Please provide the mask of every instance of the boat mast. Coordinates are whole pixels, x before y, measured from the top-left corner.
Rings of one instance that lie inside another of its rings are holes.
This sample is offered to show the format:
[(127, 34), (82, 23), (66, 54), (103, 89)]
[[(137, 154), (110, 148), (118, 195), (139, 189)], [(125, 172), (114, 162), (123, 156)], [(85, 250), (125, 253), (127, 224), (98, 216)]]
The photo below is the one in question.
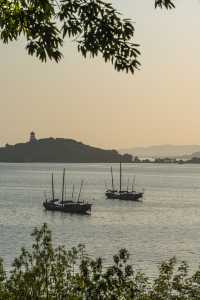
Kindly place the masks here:
[(73, 183), (72, 194), (72, 200), (74, 197), (74, 188), (75, 188)]
[(64, 197), (65, 181), (65, 167), (63, 170), (63, 176), (62, 189), (62, 201), (61, 201), (63, 205)]
[(112, 191), (114, 191), (114, 183), (113, 174), (112, 165), (111, 167), (111, 171), (112, 185)]
[(120, 161), (120, 188), (119, 192), (121, 192), (122, 178), (122, 166)]
[(53, 172), (52, 175), (52, 198), (53, 202), (55, 198), (54, 191), (54, 181)]
[(105, 183), (105, 189), (108, 190), (107, 182), (105, 180), (104, 185)]
[(83, 185), (83, 180), (81, 180), (81, 184), (78, 196), (77, 202), (79, 202), (80, 197)]
[(135, 181), (135, 176), (133, 177), (132, 188), (132, 193), (134, 191)]
[(65, 202), (67, 198), (66, 195), (66, 181), (65, 184), (65, 188), (64, 192), (65, 192), (64, 198)]
[(127, 186), (127, 191), (128, 193), (129, 185), (129, 179), (128, 177)]

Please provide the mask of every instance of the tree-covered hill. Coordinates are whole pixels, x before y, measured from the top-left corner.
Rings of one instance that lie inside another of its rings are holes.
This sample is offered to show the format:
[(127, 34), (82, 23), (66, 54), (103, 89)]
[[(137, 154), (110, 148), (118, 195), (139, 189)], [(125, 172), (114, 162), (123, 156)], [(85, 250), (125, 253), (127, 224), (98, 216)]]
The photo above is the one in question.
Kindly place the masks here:
[(71, 139), (57, 138), (46, 138), (37, 140), (35, 142), (19, 143), (15, 145), (8, 145), (8, 144), (4, 147), (0, 148), (0, 161), (3, 162), (56, 162), (79, 163), (92, 163), (121, 162), (132, 162), (132, 156), (127, 154), (121, 155), (115, 150), (105, 150), (87, 145), (84, 144)]

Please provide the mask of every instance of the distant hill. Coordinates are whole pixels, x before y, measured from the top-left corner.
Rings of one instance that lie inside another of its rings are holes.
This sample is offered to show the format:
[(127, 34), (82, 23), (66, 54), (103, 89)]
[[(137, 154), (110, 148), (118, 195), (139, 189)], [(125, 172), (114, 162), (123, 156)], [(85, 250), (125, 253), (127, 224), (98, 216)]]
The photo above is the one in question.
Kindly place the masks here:
[(200, 145), (154, 145), (156, 146), (142, 147), (138, 147), (127, 149), (122, 149), (118, 151), (121, 153), (130, 153), (131, 155), (141, 157), (141, 158), (146, 157), (150, 157), (154, 158), (161, 157), (159, 158), (166, 157), (182, 157), (190, 155), (194, 152), (200, 152)]
[(105, 163), (110, 162), (110, 163), (122, 161), (123, 162), (132, 162), (132, 156), (128, 154), (121, 155), (115, 150), (105, 150), (98, 148), (86, 145), (80, 142), (71, 139), (55, 138), (47, 138), (43, 139), (40, 139), (33, 142), (21, 143), (14, 145), (8, 145), (0, 148), (0, 162), (55, 162), (78, 163)]
[(187, 158), (188, 159), (196, 158), (200, 158), (200, 151), (196, 152), (191, 153), (193, 154), (187, 155), (186, 159)]

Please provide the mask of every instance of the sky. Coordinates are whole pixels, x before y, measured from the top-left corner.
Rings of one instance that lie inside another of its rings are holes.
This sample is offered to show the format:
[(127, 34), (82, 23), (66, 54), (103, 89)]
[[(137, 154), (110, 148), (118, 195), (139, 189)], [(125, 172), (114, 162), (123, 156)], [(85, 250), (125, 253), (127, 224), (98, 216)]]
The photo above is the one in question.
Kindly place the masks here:
[(176, 10), (170, 11), (154, 9), (154, 0), (113, 0), (112, 4), (122, 12), (124, 17), (128, 17), (133, 20), (135, 28), (135, 41), (140, 43), (140, 50), (142, 54), (140, 58), (142, 65), (140, 70), (133, 75), (129, 75), (115, 71), (110, 63), (105, 64), (100, 57), (93, 59), (85, 59), (76, 51), (76, 44), (67, 41), (63, 49), (64, 59), (58, 64), (50, 62), (45, 64), (26, 54), (24, 41), (13, 42), (7, 45), (0, 44), (0, 145), (27, 141), (31, 130), (35, 131), (38, 138), (53, 137), (71, 138), (95, 146), (110, 149), (114, 149), (163, 144), (200, 144), (200, 0), (177, 0)]

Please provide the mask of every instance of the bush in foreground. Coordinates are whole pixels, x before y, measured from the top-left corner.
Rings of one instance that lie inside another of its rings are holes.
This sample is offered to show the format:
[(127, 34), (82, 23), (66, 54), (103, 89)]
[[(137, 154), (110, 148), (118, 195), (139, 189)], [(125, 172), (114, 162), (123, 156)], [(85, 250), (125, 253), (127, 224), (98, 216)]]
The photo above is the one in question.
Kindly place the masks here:
[(8, 277), (5, 273), (2, 260), (0, 262), (0, 299), (3, 300), (105, 300), (128, 300), (132, 299), (141, 300), (179, 300), (200, 299), (200, 269), (196, 271), (193, 275), (188, 275), (188, 265), (183, 261), (178, 267), (174, 258), (161, 264), (159, 270), (158, 277), (151, 282), (143, 273), (135, 272), (130, 264), (128, 264), (129, 254), (125, 249), (121, 249), (117, 254), (113, 256), (113, 264), (109, 267), (105, 269), (101, 258), (93, 259), (87, 256), (82, 245), (67, 251), (64, 247), (60, 246), (56, 248), (53, 247), (51, 233), (45, 223), (40, 230), (36, 228), (32, 234), (34, 241), (31, 252), (23, 248), (19, 257), (14, 260), (11, 271)]

